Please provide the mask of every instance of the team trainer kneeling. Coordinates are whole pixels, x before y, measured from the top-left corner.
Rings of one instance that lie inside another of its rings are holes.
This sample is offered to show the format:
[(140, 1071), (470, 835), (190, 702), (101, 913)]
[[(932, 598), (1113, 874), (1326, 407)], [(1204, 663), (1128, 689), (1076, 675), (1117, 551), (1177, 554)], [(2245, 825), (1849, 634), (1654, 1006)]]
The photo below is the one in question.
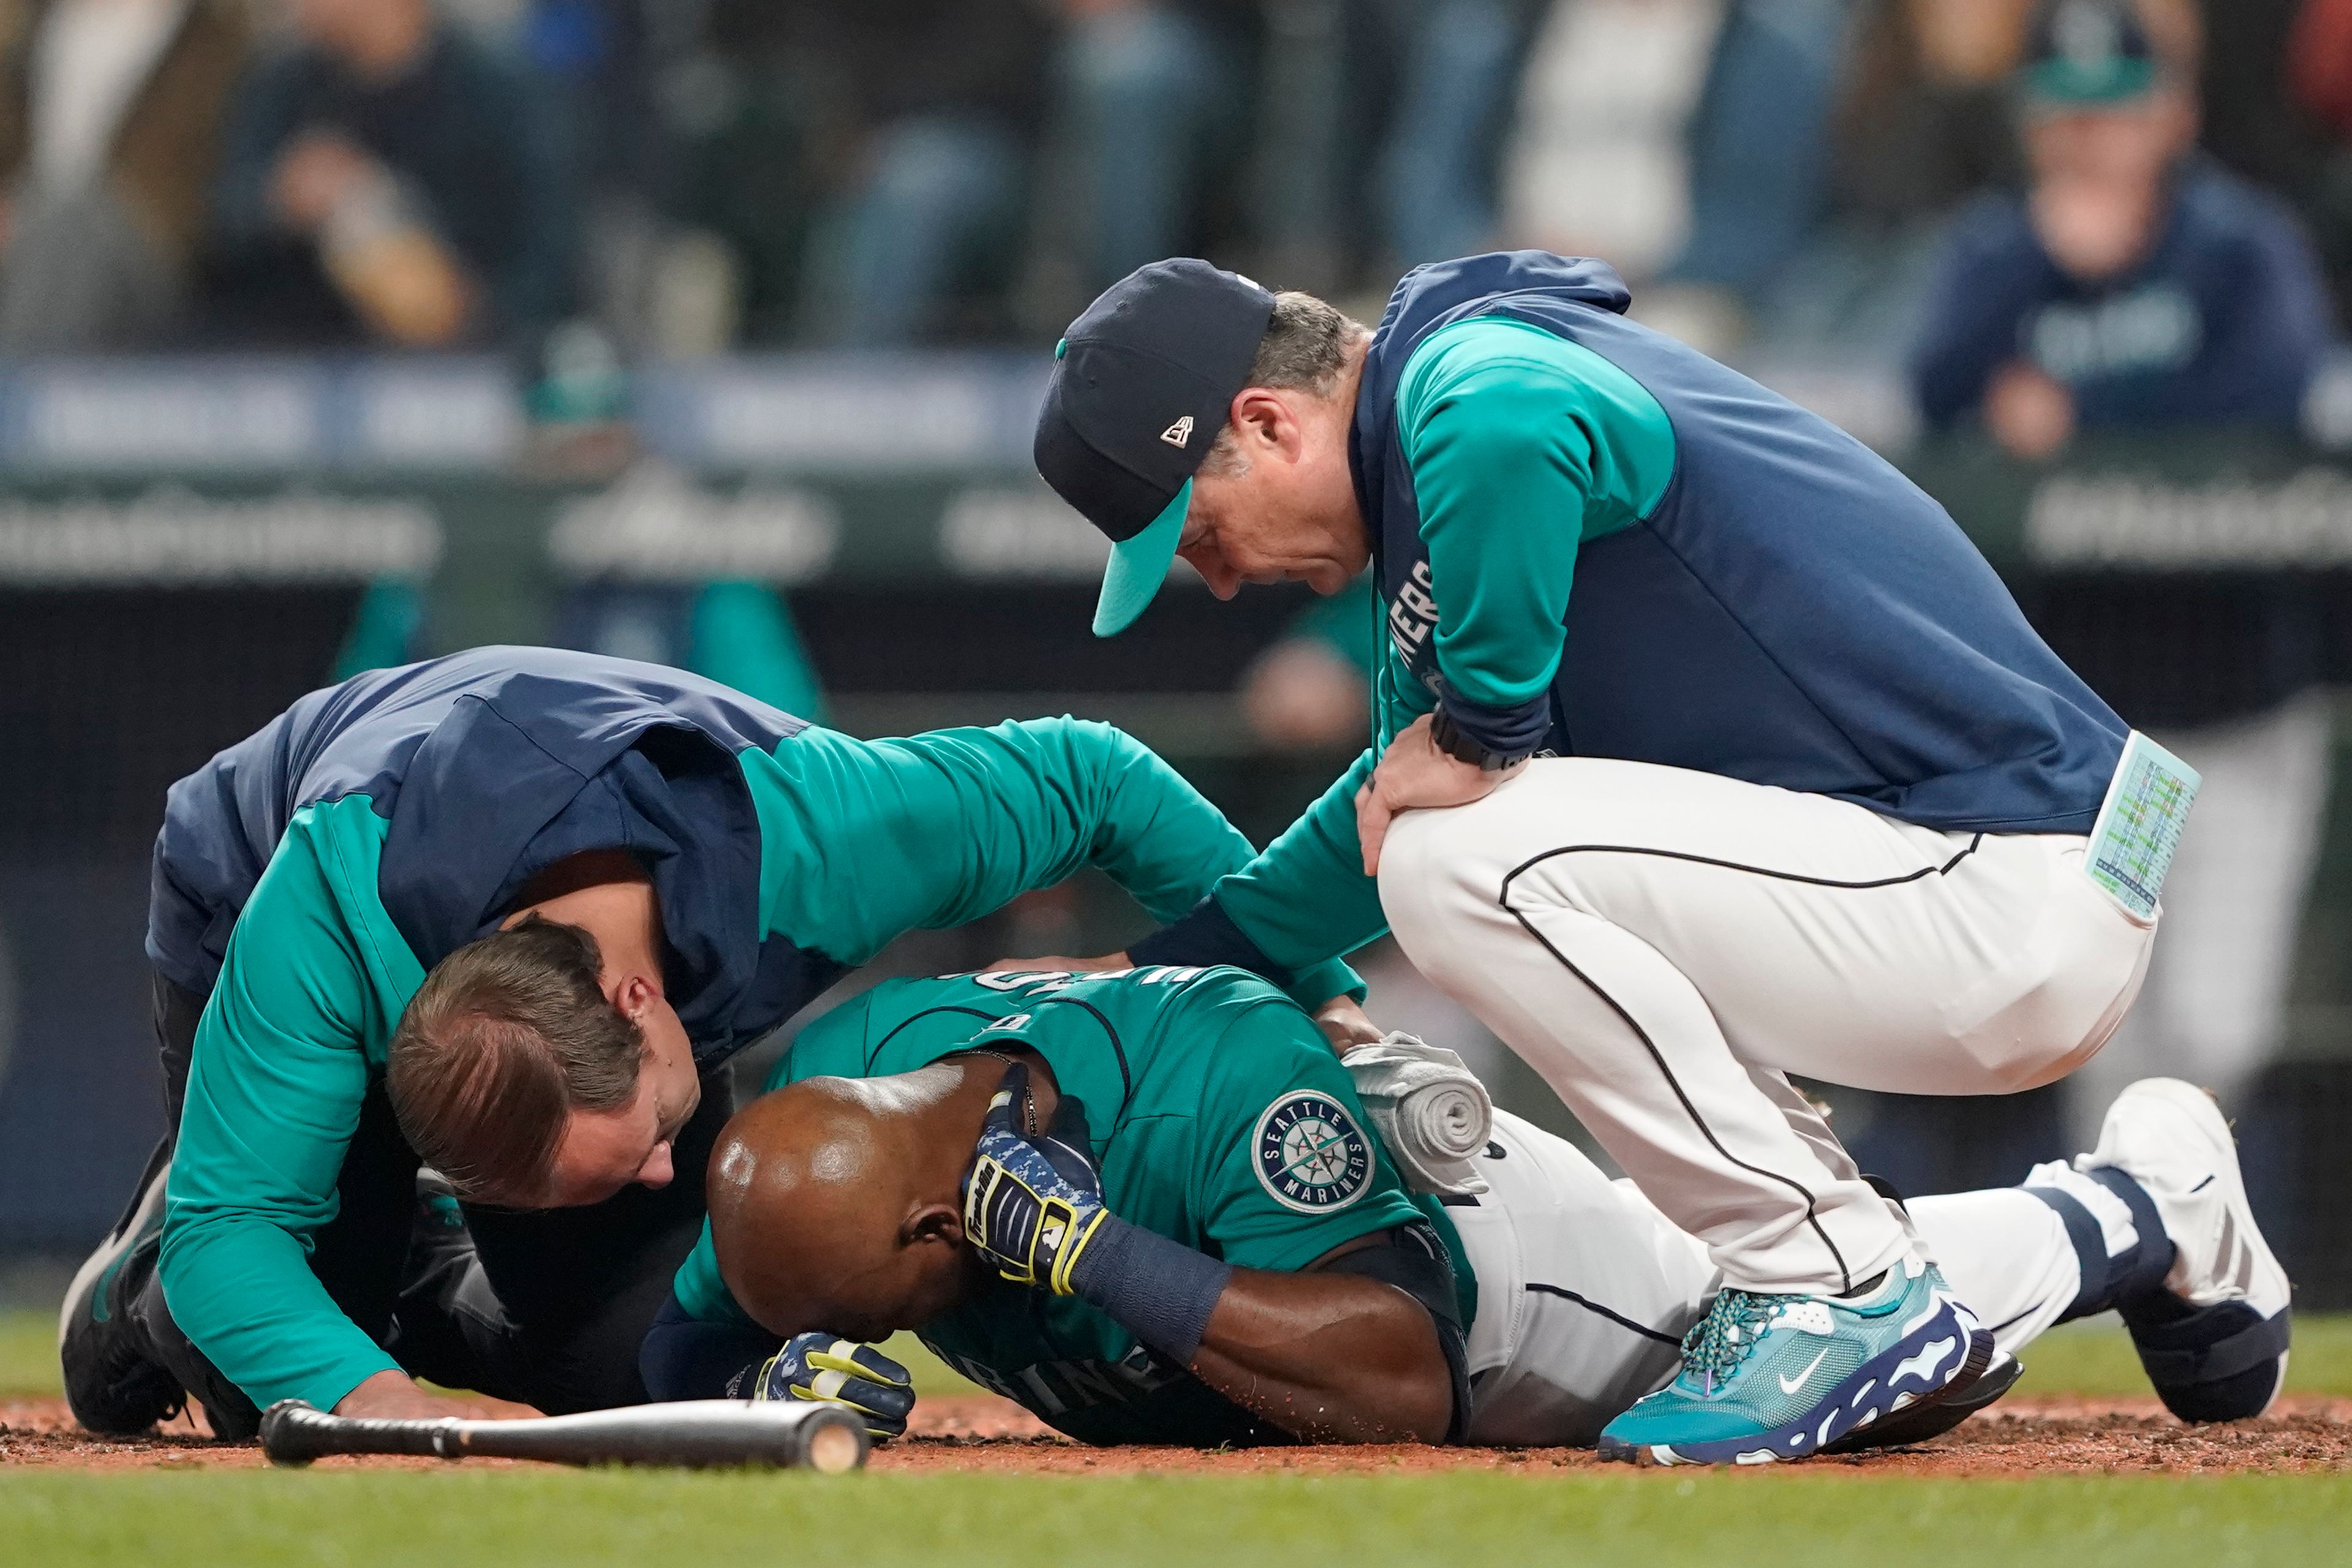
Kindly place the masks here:
[[(122, 1223), (80, 1270), (61, 1315), (65, 1389), (77, 1417), (95, 1431), (140, 1431), (193, 1394), (221, 1436), (252, 1433), (260, 1406), (289, 1396), (363, 1416), (447, 1413), (409, 1373), (560, 1412), (636, 1402), (635, 1350), (700, 1227), (706, 1153), (731, 1108), (726, 1061), (907, 930), (959, 925), (1092, 864), (1164, 916), (1250, 854), (1249, 843), (1157, 756), (1111, 727), (1055, 719), (870, 742), (821, 730), (686, 672), (551, 649), (489, 648), (363, 676), (312, 695), (173, 788), (157, 848), (150, 936), (171, 1128)], [(416, 1204), (419, 1162), (442, 1173), (465, 1205)], [(1331, 998), (1354, 984), (1342, 967), (1303, 978)]]
[[(645, 1379), (656, 1395), (828, 1398), (866, 1410), (877, 1433), (901, 1431), (912, 1402), (901, 1370), (859, 1341), (911, 1327), (949, 1363), (1084, 1441), (1210, 1445), (1286, 1439), (1581, 1445), (1687, 1361), (1723, 1377), (1752, 1357), (1795, 1398), (1853, 1370), (1850, 1348), (1823, 1314), (1795, 1322), (1783, 1343), (1759, 1347), (1755, 1313), (1701, 1318), (1721, 1280), (1704, 1247), (1566, 1143), (1504, 1114), (1476, 1169), (1490, 1191), (1440, 1202), (1407, 1194), (1341, 1066), (1304, 1012), (1241, 971), (1150, 968), (1118, 974), (1008, 973), (889, 983), (812, 1025), (769, 1081), (784, 1085), (736, 1117), (713, 1156), (711, 1226), (645, 1348)], [(2210, 1100), (2186, 1085), (2152, 1079), (2118, 1100), (2095, 1154), (2036, 1169), (2025, 1187), (1920, 1200), (1911, 1207), (1924, 1239), (2013, 1352), (2054, 1322), (2113, 1307), (2153, 1331), (2203, 1310), (2258, 1315), (2283, 1306), (2286, 1285), (2247, 1211), (2228, 1133)], [(2011, 1360), (1948, 1405), (1920, 1402), (1951, 1383), (1965, 1350), (1948, 1333), (1772, 1458), (1932, 1435), (2011, 1380)], [(2192, 1371), (2156, 1356), (2149, 1363), (2173, 1408), (2193, 1420), (2253, 1415), (2276, 1394), (2282, 1360)]]

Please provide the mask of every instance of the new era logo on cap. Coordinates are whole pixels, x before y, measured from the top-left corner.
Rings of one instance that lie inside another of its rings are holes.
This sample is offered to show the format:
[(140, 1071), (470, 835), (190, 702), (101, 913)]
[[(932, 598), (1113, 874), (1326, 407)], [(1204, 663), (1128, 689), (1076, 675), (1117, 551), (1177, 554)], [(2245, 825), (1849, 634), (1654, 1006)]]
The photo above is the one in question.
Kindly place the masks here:
[(1194, 258), (1148, 265), (1110, 289), (1069, 327), (1040, 412), (1034, 450), (1038, 469), (1052, 487), (1115, 542), (1133, 537), (1161, 513), (1199, 468), (1193, 437), (1223, 429), (1232, 399), (1242, 390), (1273, 311), (1273, 296), (1254, 283)]
[[(1104, 293), (1068, 330), (1055, 363), (1038, 419), (1034, 449), (1037, 468), (1052, 488), (1114, 542), (1094, 624), (1097, 636), (1110, 636), (1134, 621), (1165, 580), (1181, 542), (1194, 477), (1244, 385), (1273, 312), (1274, 297), (1257, 284), (1197, 259), (1176, 259), (1145, 266)], [(1203, 430), (1213, 438), (1193, 452), (1193, 437)]]

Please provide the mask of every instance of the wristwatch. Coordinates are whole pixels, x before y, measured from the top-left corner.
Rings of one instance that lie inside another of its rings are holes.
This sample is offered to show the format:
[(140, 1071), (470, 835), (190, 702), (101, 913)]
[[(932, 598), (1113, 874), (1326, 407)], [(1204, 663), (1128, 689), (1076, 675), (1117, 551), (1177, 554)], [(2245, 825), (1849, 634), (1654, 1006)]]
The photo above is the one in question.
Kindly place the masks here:
[(1431, 737), (1437, 749), (1459, 761), (1475, 765), (1485, 772), (1500, 772), (1526, 760), (1533, 752), (1511, 755), (1492, 751), (1459, 728), (1448, 710), (1441, 705), (1433, 712)]

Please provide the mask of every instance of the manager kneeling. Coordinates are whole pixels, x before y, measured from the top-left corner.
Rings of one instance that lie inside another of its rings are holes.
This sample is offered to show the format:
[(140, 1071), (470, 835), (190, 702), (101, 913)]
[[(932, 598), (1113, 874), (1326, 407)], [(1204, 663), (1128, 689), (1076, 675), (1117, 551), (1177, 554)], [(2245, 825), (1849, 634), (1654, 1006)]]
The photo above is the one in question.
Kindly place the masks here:
[(1333, 595), (1370, 566), (1386, 643), (1374, 679), (1374, 747), (1253, 864), (1221, 879), (1201, 908), (1108, 962), (1237, 964), (1268, 973), (1350, 951), (1391, 924), (1408, 956), (1538, 1070), (1654, 1204), (1707, 1247), (1727, 1279), (1724, 1332), (1741, 1300), (1836, 1321), (1861, 1371), (1767, 1425), (1730, 1431), (1719, 1382), (1700, 1369), (1622, 1421), (1605, 1452), (1781, 1440), (1818, 1427), (1870, 1381), (1867, 1363), (1951, 1332), (1947, 1285), (1787, 1074), (1895, 1093), (2000, 1094), (2054, 1081), (2104, 1046), (2137, 994), (2157, 924), (2153, 896), (2134, 914), (2085, 875), (2086, 840), (2127, 747), (2127, 726), (2037, 637), (1988, 564), (1936, 503), (1862, 444), (1752, 381), (1625, 317), (1630, 295), (1608, 266), (1529, 251), (1474, 257), (1409, 273), (1374, 331), (1302, 294), (1277, 295), (1196, 260), (1153, 264), (1116, 287), (1072, 324), (1036, 429), (1040, 471), (1116, 543), (1094, 628), (1110, 636), (1139, 615), (1180, 554), (1221, 595), (1287, 577)]

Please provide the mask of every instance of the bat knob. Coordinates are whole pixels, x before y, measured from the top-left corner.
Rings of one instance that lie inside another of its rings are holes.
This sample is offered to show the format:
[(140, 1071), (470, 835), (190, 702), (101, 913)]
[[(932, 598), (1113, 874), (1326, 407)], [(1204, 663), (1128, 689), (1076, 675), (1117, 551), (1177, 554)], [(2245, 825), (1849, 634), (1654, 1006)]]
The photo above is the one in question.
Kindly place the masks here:
[(803, 1424), (801, 1455), (803, 1464), (822, 1474), (842, 1474), (863, 1467), (871, 1443), (862, 1419), (845, 1410), (818, 1408)]
[(259, 1426), (259, 1438), (266, 1456), (276, 1465), (296, 1468), (308, 1466), (315, 1456), (301, 1443), (292, 1439), (291, 1424), (298, 1422), (301, 1414), (313, 1412), (315, 1408), (301, 1399), (289, 1398), (275, 1403), (263, 1414)]

